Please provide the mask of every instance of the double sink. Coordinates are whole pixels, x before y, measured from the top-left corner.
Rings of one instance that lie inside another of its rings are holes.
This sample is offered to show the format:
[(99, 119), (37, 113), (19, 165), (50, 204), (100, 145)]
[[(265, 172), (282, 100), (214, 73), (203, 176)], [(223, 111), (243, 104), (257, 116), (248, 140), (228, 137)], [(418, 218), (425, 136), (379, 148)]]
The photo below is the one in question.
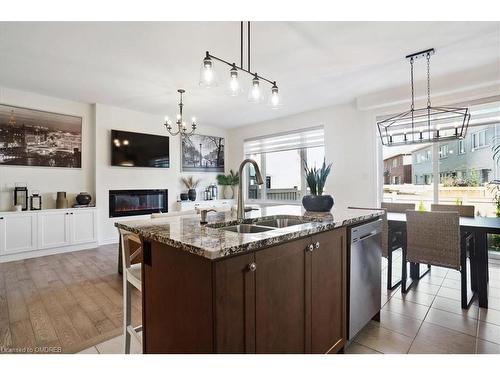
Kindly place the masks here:
[(219, 227), (219, 229), (233, 232), (238, 233), (248, 234), (265, 232), (288, 227), (302, 224), (310, 222), (299, 217), (294, 218), (278, 218), (268, 219), (264, 218), (254, 223), (243, 223), (234, 225)]

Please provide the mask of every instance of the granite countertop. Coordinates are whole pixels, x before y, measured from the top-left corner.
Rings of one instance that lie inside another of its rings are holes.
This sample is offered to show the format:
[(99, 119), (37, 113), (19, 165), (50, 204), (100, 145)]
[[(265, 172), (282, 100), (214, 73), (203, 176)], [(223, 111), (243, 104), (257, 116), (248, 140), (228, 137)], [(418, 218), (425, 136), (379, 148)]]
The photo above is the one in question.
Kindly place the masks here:
[(264, 207), (246, 213), (246, 218), (242, 223), (252, 223), (262, 219), (300, 217), (302, 224), (281, 228), (259, 233), (237, 233), (221, 229), (219, 227), (237, 224), (236, 213), (232, 211), (220, 212), (210, 212), (207, 216), (208, 225), (200, 225), (200, 215), (191, 214), (151, 219), (120, 221), (115, 223), (116, 227), (138, 234), (144, 239), (163, 243), (214, 260), (227, 256), (267, 247), (283, 242), (304, 237), (309, 235), (368, 220), (381, 215), (382, 211), (350, 209), (335, 206), (329, 213), (313, 213), (305, 212), (302, 206), (282, 205)]

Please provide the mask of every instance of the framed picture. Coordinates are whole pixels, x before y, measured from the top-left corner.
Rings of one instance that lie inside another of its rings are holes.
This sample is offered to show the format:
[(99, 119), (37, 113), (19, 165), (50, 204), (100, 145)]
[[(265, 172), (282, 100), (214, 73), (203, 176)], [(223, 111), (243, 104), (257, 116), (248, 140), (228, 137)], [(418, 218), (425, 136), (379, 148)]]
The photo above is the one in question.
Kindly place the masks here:
[(209, 136), (197, 134), (186, 136), (181, 136), (181, 148), (182, 172), (224, 172), (224, 138), (213, 136)]
[(50, 167), (81, 168), (82, 130), (82, 118), (80, 117), (49, 112), (0, 104), (0, 165), (33, 166)]

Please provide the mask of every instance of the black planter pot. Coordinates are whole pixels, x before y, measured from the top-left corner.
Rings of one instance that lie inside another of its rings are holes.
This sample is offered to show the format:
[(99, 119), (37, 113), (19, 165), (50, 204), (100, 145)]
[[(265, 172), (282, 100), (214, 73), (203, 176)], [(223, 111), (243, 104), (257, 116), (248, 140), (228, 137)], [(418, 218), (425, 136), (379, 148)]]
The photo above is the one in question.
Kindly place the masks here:
[(189, 200), (194, 201), (196, 200), (196, 190), (194, 189), (189, 189), (188, 192), (188, 196)]
[(86, 205), (90, 204), (91, 200), (92, 199), (90, 194), (86, 192), (81, 192), (76, 196), (76, 200), (79, 205)]
[(313, 195), (307, 195), (302, 198), (302, 203), (304, 207), (307, 211), (314, 212), (326, 212), (330, 211), (334, 204), (334, 200), (332, 196), (328, 195), (315, 196)]

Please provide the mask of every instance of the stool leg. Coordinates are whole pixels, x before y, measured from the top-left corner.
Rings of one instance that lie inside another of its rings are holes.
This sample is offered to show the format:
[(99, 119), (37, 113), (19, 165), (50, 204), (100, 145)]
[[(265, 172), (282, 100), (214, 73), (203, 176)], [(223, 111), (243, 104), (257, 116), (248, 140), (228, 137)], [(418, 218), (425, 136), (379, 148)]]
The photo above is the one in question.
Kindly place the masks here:
[(123, 309), (124, 313), (124, 317), (123, 321), (124, 325), (124, 354), (130, 354), (131, 335), (127, 328), (131, 325), (131, 286), (125, 278), (124, 283), (124, 305)]

